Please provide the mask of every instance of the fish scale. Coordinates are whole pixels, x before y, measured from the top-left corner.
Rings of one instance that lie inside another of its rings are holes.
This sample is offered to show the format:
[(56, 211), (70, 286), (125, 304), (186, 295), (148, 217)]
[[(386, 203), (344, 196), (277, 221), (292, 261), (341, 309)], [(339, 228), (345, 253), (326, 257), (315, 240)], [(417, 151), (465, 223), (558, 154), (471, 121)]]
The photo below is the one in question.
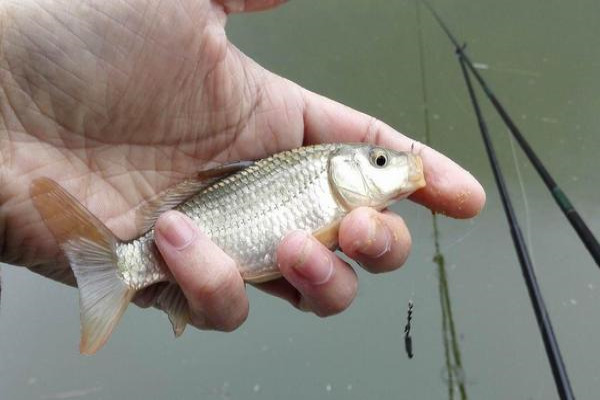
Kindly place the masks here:
[[(221, 248), (237, 262), (244, 279), (251, 281), (277, 275), (276, 249), (279, 242), (287, 232), (294, 230), (313, 232), (338, 220), (348, 211), (337, 202), (330, 188), (327, 170), (329, 156), (339, 145), (323, 145), (290, 151), (287, 157), (274, 157), (264, 160), (209, 187), (176, 208), (188, 216)], [(154, 229), (139, 238), (117, 246), (117, 254), (122, 263), (120, 269), (126, 282), (137, 289), (145, 287), (157, 282), (171, 280), (170, 275), (154, 244)]]

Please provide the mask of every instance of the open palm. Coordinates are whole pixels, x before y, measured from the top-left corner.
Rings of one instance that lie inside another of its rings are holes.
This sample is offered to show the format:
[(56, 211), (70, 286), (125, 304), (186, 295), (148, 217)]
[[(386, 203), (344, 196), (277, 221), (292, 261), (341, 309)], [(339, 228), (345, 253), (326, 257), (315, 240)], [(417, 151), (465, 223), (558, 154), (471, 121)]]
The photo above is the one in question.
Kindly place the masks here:
[[(224, 26), (228, 12), (269, 8), (280, 1), (255, 0), (241, 1), (180, 0), (68, 1), (9, 1), (2, 4), (1, 94), (2, 120), (0, 139), (0, 260), (26, 267), (72, 285), (72, 277), (60, 251), (29, 200), (29, 185), (33, 178), (47, 175), (61, 184), (124, 240), (138, 235), (135, 223), (135, 208), (145, 200), (202, 169), (231, 160), (247, 160), (261, 158), (286, 149), (319, 142), (368, 141), (398, 149), (408, 149), (414, 142), (374, 119), (315, 94), (263, 69), (233, 46), (225, 35)], [(477, 213), (485, 200), (480, 186), (469, 174), (440, 154), (426, 147), (422, 150), (428, 187), (416, 195), (416, 200), (437, 211), (456, 217), (469, 217)], [(388, 271), (407, 255), (406, 243), (379, 266)], [(404, 229), (386, 213), (391, 229)], [(279, 286), (268, 289), (290, 299)]]

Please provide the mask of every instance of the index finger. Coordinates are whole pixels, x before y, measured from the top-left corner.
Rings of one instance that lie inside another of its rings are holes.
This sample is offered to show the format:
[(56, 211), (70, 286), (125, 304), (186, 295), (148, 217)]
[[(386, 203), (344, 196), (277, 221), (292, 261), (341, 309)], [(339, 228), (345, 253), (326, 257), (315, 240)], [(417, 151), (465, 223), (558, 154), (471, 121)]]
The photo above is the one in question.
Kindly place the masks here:
[(467, 171), (447, 157), (433, 149), (400, 133), (377, 119), (304, 89), (304, 108), (305, 144), (336, 142), (365, 142), (400, 151), (413, 151), (421, 156), (423, 161), (425, 178), (427, 186), (414, 194), (409, 198), (435, 211), (456, 218), (469, 218), (479, 214), (485, 202), (485, 193), (479, 182)]

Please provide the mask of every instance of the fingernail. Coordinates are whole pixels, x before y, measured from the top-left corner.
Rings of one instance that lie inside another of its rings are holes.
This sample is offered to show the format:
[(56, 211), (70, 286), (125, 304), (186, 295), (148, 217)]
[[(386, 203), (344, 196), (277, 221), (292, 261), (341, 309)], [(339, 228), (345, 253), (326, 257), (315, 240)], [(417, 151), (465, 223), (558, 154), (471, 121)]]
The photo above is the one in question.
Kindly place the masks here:
[(392, 236), (388, 227), (375, 217), (370, 217), (368, 227), (368, 239), (358, 247), (358, 251), (362, 254), (371, 258), (379, 258), (391, 250)]
[(313, 285), (321, 285), (329, 281), (333, 273), (333, 263), (330, 256), (320, 250), (306, 232), (299, 232), (291, 237), (288, 242), (288, 246), (296, 246), (299, 255), (292, 267), (297, 274)]
[(159, 234), (173, 247), (178, 250), (182, 250), (191, 244), (196, 234), (196, 232), (192, 223), (188, 218), (179, 213), (174, 212), (170, 212), (163, 216), (163, 222), (157, 226)]

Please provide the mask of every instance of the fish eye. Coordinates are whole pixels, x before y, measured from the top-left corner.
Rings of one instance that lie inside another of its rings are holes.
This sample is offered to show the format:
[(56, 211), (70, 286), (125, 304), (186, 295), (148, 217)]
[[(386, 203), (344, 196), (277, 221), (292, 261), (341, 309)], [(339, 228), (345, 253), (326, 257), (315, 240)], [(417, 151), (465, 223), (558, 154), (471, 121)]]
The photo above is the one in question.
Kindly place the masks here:
[(370, 157), (372, 165), (381, 168), (385, 167), (387, 165), (388, 159), (387, 155), (385, 151), (381, 149), (374, 149), (371, 153), (371, 157)]

